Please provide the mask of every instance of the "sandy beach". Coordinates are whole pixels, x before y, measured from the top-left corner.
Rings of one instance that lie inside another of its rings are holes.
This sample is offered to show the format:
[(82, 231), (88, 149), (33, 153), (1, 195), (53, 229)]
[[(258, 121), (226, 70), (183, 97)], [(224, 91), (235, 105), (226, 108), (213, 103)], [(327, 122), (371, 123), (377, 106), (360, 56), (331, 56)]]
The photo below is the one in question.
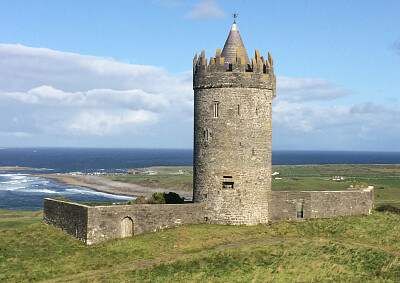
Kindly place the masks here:
[(97, 190), (98, 191), (115, 194), (135, 196), (150, 196), (156, 192), (174, 192), (178, 194), (186, 199), (192, 199), (192, 192), (185, 191), (171, 190), (160, 188), (155, 188), (145, 187), (135, 184), (127, 183), (123, 182), (113, 181), (106, 177), (101, 176), (85, 175), (54, 174), (39, 174), (34, 176), (51, 179), (55, 180), (55, 181), (69, 185), (85, 187)]

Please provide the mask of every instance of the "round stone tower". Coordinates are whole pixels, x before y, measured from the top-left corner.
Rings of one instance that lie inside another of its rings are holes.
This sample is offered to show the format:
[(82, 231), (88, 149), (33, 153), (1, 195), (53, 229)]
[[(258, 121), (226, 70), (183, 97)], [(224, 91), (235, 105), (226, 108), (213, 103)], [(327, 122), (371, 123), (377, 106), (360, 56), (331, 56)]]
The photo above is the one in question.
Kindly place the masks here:
[(268, 193), (271, 189), (271, 103), (276, 94), (276, 78), (273, 71), (273, 61), (269, 52), (267, 61), (255, 50), (255, 58), (249, 60), (238, 30), (236, 23), (234, 22), (222, 52), (219, 48), (214, 59), (212, 56), (208, 65), (204, 50), (199, 57), (195, 56), (193, 64), (194, 114), (194, 189), (193, 198), (194, 202), (205, 202), (205, 220), (210, 223), (251, 225), (268, 222)]

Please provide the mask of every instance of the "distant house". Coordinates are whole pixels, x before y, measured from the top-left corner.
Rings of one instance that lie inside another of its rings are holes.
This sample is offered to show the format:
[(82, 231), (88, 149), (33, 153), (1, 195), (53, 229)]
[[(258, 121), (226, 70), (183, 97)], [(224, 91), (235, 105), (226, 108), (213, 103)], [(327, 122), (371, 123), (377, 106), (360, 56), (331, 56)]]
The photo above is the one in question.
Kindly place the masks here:
[(144, 175), (156, 175), (159, 173), (155, 171), (145, 171), (141, 173)]
[(332, 180), (335, 181), (339, 182), (344, 180), (344, 177), (342, 176), (334, 176), (333, 175)]

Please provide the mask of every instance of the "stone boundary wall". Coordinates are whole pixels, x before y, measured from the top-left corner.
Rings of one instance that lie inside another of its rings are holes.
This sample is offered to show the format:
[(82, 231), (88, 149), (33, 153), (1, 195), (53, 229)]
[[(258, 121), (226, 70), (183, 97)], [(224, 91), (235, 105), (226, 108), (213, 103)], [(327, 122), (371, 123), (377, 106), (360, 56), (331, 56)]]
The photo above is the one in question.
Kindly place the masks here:
[[(110, 239), (158, 231), (162, 229), (205, 222), (205, 203), (173, 204), (147, 204), (104, 206), (91, 207), (84, 205), (46, 198), (44, 202), (44, 224), (51, 225), (60, 229), (88, 244), (96, 243)], [(327, 218), (339, 216), (358, 214), (369, 214), (374, 206), (373, 187), (367, 189), (348, 191), (312, 191), (290, 192), (286, 191), (278, 192), (274, 191), (268, 192), (269, 204), (269, 221), (292, 220), (297, 220), (315, 218)], [(127, 236), (125, 222), (131, 223), (129, 227), (130, 231)], [(301, 207), (302, 214), (298, 214)]]
[(133, 235), (135, 235), (162, 230), (162, 229), (204, 222), (204, 209), (205, 205), (201, 203), (191, 203), (187, 204), (147, 204), (112, 206), (103, 206), (93, 207), (89, 210), (88, 221), (88, 233), (87, 244), (96, 243), (108, 239), (121, 237), (121, 223), (124, 218), (129, 217), (133, 222)]
[(121, 238), (123, 234), (123, 220), (127, 218), (132, 222), (132, 235), (136, 235), (184, 225), (196, 224), (204, 222), (204, 212), (205, 204), (201, 203), (177, 204), (145, 204), (129, 205), (99, 206), (93, 207), (46, 198), (44, 201), (44, 224), (51, 225), (60, 229), (88, 244), (97, 243), (108, 239), (117, 238)]
[(65, 232), (77, 238), (82, 241), (87, 242), (87, 233), (88, 211), (90, 207), (85, 205), (46, 198), (44, 201), (44, 211), (43, 220), (44, 224), (53, 226), (59, 228)]
[[(269, 210), (270, 221), (291, 220), (295, 220), (315, 218), (327, 218), (339, 216), (359, 214), (369, 214), (373, 208), (374, 203), (373, 188), (368, 188), (368, 189), (345, 191), (312, 191), (290, 192), (285, 191), (279, 192), (274, 191), (270, 193), (270, 201)], [(302, 217), (297, 215), (300, 207), (302, 207)]]

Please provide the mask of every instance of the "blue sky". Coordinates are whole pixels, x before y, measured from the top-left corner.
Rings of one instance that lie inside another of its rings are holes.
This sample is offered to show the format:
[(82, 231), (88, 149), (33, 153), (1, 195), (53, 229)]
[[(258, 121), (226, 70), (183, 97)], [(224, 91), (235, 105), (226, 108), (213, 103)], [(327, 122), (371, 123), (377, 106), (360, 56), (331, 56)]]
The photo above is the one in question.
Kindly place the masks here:
[(277, 96), (273, 104), (273, 149), (400, 151), (400, 5), (400, 1), (206, 1), (161, 0), (147, 1), (15, 1), (0, 1), (0, 143), (0, 147), (25, 146), (139, 147), (191, 148), (193, 136), (192, 60), (195, 54), (205, 50), (207, 58), (214, 56), (217, 48), (222, 49), (232, 23), (232, 12), (238, 12), (237, 24), (249, 56), (253, 58), (255, 48), (263, 55), (271, 52), (277, 77)]

